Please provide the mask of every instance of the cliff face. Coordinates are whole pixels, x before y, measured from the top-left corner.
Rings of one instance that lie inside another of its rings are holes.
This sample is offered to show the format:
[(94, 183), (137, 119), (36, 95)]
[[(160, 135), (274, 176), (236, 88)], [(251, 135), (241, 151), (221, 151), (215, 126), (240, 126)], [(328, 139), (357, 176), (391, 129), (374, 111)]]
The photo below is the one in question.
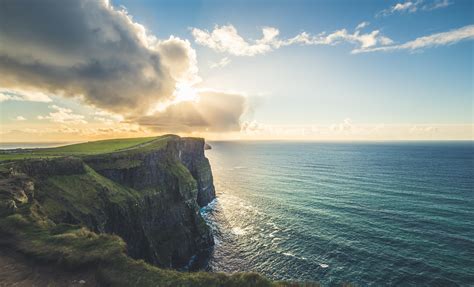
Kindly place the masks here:
[(196, 180), (198, 189), (197, 202), (202, 207), (211, 202), (215, 197), (215, 189), (214, 189), (212, 173), (209, 161), (204, 154), (204, 150), (205, 144), (204, 139), (197, 139), (195, 140), (184, 140), (179, 142), (178, 147), (178, 156), (180, 160), (188, 169)]
[(106, 154), (96, 155), (79, 158), (66, 157), (55, 159), (45, 159), (25, 160), (11, 164), (8, 172), (4, 172), (0, 181), (0, 186), (9, 186), (4, 193), (4, 198), (11, 197), (2, 203), (13, 214), (20, 204), (28, 202), (37, 206), (37, 212), (57, 224), (65, 223), (85, 226), (95, 232), (119, 235), (127, 244), (127, 252), (131, 257), (143, 259), (148, 262), (161, 267), (180, 268), (186, 266), (192, 257), (207, 251), (213, 244), (212, 234), (199, 213), (199, 208), (214, 199), (215, 195), (210, 166), (204, 154), (204, 141), (200, 139), (174, 137), (157, 146), (152, 145)]
[(167, 142), (166, 147), (158, 150), (145, 153), (123, 152), (110, 155), (90, 157), (84, 161), (102, 175), (119, 183), (135, 189), (140, 190), (166, 186), (173, 182), (173, 178), (169, 178), (169, 169), (176, 169), (176, 166), (184, 165), (190, 173), (197, 184), (197, 202), (200, 207), (205, 206), (215, 198), (215, 192), (210, 164), (204, 153), (204, 139), (198, 138), (176, 138)]

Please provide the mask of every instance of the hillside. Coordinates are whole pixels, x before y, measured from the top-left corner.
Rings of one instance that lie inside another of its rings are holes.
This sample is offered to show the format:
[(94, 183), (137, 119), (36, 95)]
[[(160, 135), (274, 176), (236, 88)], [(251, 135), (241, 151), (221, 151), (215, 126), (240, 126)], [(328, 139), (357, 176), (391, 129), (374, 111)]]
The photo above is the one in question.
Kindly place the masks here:
[(98, 285), (105, 286), (267, 286), (284, 284), (271, 282), (257, 274), (247, 273), (228, 275), (219, 273), (197, 272), (179, 272), (174, 270), (194, 268), (200, 257), (205, 257), (214, 243), (212, 234), (199, 213), (199, 208), (205, 205), (215, 197), (210, 166), (204, 154), (204, 140), (168, 135), (164, 137), (100, 141), (47, 149), (21, 150), (3, 152), (0, 156), (0, 242), (2, 250), (11, 250), (42, 266), (52, 266), (59, 271), (91, 274)]

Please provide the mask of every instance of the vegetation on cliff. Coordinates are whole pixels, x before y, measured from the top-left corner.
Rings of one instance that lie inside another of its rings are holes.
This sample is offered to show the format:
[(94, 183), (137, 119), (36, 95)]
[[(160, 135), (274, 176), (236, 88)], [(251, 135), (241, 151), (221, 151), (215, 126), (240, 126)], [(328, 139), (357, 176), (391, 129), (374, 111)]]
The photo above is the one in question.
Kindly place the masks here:
[(272, 286), (285, 284), (272, 282), (255, 273), (229, 274), (201, 272), (179, 272), (169, 268), (183, 267), (194, 256), (209, 249), (213, 242), (209, 229), (199, 214), (199, 207), (208, 203), (215, 196), (209, 164), (204, 155), (204, 141), (200, 139), (188, 139), (169, 135), (164, 137), (103, 141), (80, 144), (57, 148), (10, 152), (0, 154), (0, 244), (21, 253), (38, 262), (52, 264), (71, 270), (91, 270), (100, 284), (107, 286)]
[(0, 151), (0, 161), (39, 158), (46, 158), (66, 156), (82, 156), (103, 154), (107, 154), (120, 151), (134, 150), (139, 152), (144, 150), (147, 148), (160, 148), (164, 146), (169, 139), (176, 138), (176, 136), (170, 135), (165, 135), (167, 136), (155, 137), (135, 138), (103, 140), (69, 145), (59, 147), (51, 148), (25, 149), (10, 150)]

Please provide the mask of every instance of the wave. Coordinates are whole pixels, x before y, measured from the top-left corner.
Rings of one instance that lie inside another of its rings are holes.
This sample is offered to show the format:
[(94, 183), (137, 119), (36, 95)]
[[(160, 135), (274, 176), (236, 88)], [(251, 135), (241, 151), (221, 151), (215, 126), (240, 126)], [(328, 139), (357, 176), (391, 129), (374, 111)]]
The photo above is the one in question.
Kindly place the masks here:
[(243, 229), (239, 227), (233, 227), (231, 230), (234, 235), (238, 235), (239, 236), (247, 234), (247, 233), (246, 229)]

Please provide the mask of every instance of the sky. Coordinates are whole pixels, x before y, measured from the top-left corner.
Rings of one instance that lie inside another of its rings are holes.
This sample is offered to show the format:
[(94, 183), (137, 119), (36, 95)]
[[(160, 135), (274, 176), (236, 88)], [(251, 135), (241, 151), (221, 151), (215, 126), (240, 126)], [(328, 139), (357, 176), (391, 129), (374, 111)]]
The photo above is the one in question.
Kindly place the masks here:
[(0, 142), (28, 142), (79, 141), (123, 137), (152, 136), (167, 133), (204, 137), (213, 140), (285, 139), (290, 140), (474, 140), (474, 57), (474, 2), (466, 0), (318, 1), (283, 0), (223, 1), (85, 0), (72, 2), (56, 0), (34, 1), (3, 1), (0, 7)]

